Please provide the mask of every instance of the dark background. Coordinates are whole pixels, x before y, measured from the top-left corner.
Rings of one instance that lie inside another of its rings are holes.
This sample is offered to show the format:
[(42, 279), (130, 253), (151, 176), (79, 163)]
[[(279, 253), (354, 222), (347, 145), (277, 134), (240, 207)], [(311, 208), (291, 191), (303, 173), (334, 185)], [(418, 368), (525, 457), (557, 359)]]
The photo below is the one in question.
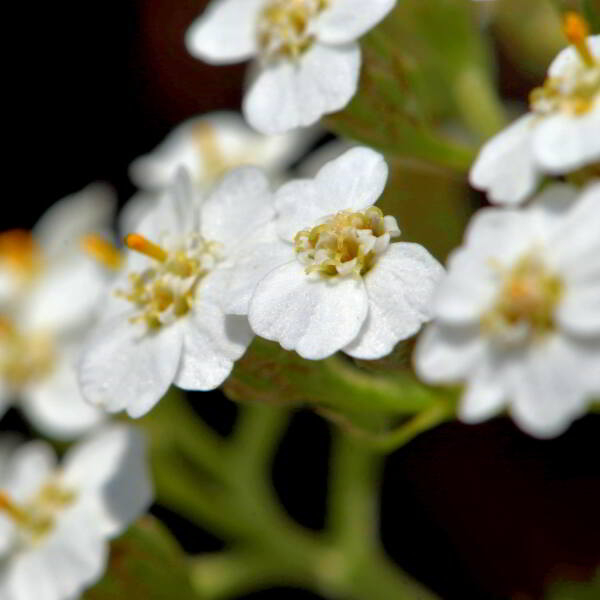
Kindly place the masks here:
[[(4, 198), (1, 228), (30, 227), (49, 204), (95, 180), (106, 180), (115, 186), (123, 203), (134, 190), (127, 177), (127, 167), (133, 158), (152, 149), (178, 122), (196, 113), (239, 106), (243, 66), (211, 68), (187, 56), (183, 44), (183, 32), (206, 2), (186, 0), (109, 0), (100, 3), (74, 2), (36, 3), (10, 8), (4, 28), (14, 28), (15, 41), (9, 45), (3, 80), (8, 107), (5, 126), (7, 154), (4, 171), (9, 190)], [(388, 459), (382, 504), (382, 535), (387, 551), (406, 569), (447, 599), (539, 598), (545, 585), (558, 577), (589, 578), (600, 561), (600, 483), (598, 461), (599, 415), (578, 420), (564, 436), (550, 441), (537, 441), (519, 432), (507, 419), (498, 419), (476, 427), (452, 423), (426, 433)], [(310, 412), (299, 412), (275, 462), (274, 478), (283, 503), (302, 524), (315, 528), (322, 527), (329, 437), (327, 424)], [(192, 403), (210, 423), (225, 434), (235, 418), (235, 407), (218, 393), (191, 395)], [(219, 549), (220, 542), (204, 532), (193, 531), (175, 515), (156, 509), (190, 552)], [(251, 598), (314, 598), (310, 593), (274, 590)], [(13, 411), (2, 427), (15, 430), (25, 426)], [(521, 93), (508, 72), (501, 79), (510, 83), (511, 92)]]

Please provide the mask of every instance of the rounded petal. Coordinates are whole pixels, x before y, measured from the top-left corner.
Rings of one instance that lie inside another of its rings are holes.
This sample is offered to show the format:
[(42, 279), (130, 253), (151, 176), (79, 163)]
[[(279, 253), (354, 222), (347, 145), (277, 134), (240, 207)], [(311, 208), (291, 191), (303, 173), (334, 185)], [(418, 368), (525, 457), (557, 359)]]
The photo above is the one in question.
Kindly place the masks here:
[(46, 435), (57, 439), (68, 440), (78, 437), (87, 431), (95, 427), (105, 420), (107, 414), (83, 400), (78, 384), (74, 365), (69, 361), (63, 358), (49, 376), (40, 381), (30, 385), (24, 390), (20, 407), (34, 427)]
[(425, 328), (418, 339), (414, 355), (414, 364), (417, 375), (427, 383), (455, 383), (466, 379), (475, 367), (484, 360), (485, 345), (479, 334), (478, 327), (444, 327), (434, 323)]
[(415, 334), (430, 317), (432, 296), (444, 272), (443, 267), (421, 245), (410, 243), (393, 243), (378, 260), (375, 266), (365, 275), (364, 280), (369, 300), (369, 313), (357, 338), (344, 348), (344, 352), (356, 358), (375, 359), (390, 353), (398, 342)]
[(250, 305), (249, 318), (250, 324), (255, 333), (267, 339), (279, 342), (284, 349), (296, 351), (300, 356), (309, 359), (321, 359), (333, 354), (345, 346), (356, 337), (367, 315), (368, 299), (363, 282), (349, 277), (328, 280), (318, 277), (308, 276), (299, 262), (295, 260), (274, 270), (259, 283)]
[(515, 205), (522, 202), (535, 191), (540, 177), (539, 171), (535, 163), (531, 147), (531, 141), (535, 125), (534, 116), (526, 115), (492, 138), (484, 144), (469, 174), (469, 179), (472, 186), (478, 189), (486, 191), (491, 202), (500, 204)]
[(296, 180), (282, 186), (277, 192), (275, 198), (275, 205), (278, 215), (277, 225), (279, 234), (283, 239), (292, 241), (297, 232), (315, 225), (319, 219), (345, 209), (358, 211), (367, 208), (375, 203), (383, 191), (387, 180), (388, 168), (382, 155), (367, 147), (357, 147), (349, 150), (337, 158), (325, 164), (319, 171), (314, 180)]
[(268, 65), (260, 72), (248, 91), (243, 102), (244, 115), (250, 125), (264, 134), (275, 134), (314, 124), (325, 114), (335, 112), (345, 107), (357, 90), (360, 67), (360, 47), (356, 44), (333, 47), (324, 46), (316, 43), (295, 62), (283, 59)]
[(268, 179), (260, 169), (253, 167), (240, 167), (228, 173), (219, 183), (202, 206), (201, 210), (202, 232), (206, 239), (217, 241), (223, 245), (226, 252), (233, 246), (243, 244), (244, 240), (255, 233), (256, 229), (264, 225), (274, 218), (275, 214), (273, 197)]
[(249, 325), (246, 317), (240, 316), (225, 315), (215, 303), (199, 300), (195, 305), (184, 335), (184, 342), (181, 363), (174, 381), (175, 385), (183, 389), (205, 391), (217, 388), (230, 374), (235, 360), (241, 357), (249, 345), (254, 335)]
[(560, 113), (542, 119), (534, 130), (532, 141), (532, 150), (536, 161), (545, 172), (556, 174), (561, 174), (569, 172), (598, 161), (600, 156), (600, 100), (596, 100), (595, 107), (583, 114), (574, 116)]
[(507, 399), (505, 387), (498, 378), (498, 374), (489, 362), (483, 361), (469, 379), (462, 397), (458, 413), (459, 419), (466, 423), (478, 423), (493, 417), (501, 410)]
[(71, 449), (67, 454), (63, 462), (62, 476), (65, 483), (72, 486), (79, 491), (79, 500), (94, 516), (96, 520), (95, 526), (103, 535), (113, 537), (122, 531), (148, 508), (152, 499), (152, 492), (147, 463), (145, 438), (137, 429), (121, 424), (115, 424), (106, 427)]
[(397, 0), (370, 0), (366, 2), (362, 0), (335, 0), (320, 16), (314, 26), (316, 35), (321, 42), (332, 44), (346, 43), (357, 39), (380, 22), (395, 6)]
[(183, 336), (181, 323), (165, 326), (157, 332), (149, 332), (144, 325), (130, 322), (130, 313), (126, 313), (99, 324), (92, 333), (83, 350), (78, 365), (78, 376), (82, 394), (86, 400), (111, 412), (117, 412), (126, 408), (129, 415), (135, 418), (147, 413), (161, 398), (167, 391), (174, 378), (179, 366), (183, 343)]
[[(573, 46), (568, 46), (561, 51), (555, 58), (548, 69), (548, 77), (563, 77), (575, 64), (580, 63), (581, 59), (578, 50)], [(587, 38), (588, 47), (589, 47), (593, 55), (600, 58), (600, 35), (594, 35)]]
[(202, 15), (195, 21), (187, 31), (185, 40), (188, 51), (195, 57), (212, 64), (227, 64), (247, 60), (257, 53), (257, 19), (264, 0), (213, 0)]

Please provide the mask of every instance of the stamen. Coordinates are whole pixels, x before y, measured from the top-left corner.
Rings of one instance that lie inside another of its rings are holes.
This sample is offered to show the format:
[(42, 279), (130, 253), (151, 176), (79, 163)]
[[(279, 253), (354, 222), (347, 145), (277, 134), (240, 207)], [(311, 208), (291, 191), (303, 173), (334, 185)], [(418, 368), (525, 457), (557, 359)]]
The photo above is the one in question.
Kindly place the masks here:
[(121, 267), (123, 261), (123, 257), (117, 248), (111, 243), (97, 234), (88, 234), (81, 239), (81, 246), (82, 250), (104, 266), (110, 269), (117, 270)]
[(28, 519), (26, 513), (19, 507), (18, 507), (8, 495), (8, 494), (0, 490), (0, 512), (3, 512), (16, 523), (21, 525), (27, 523)]
[(128, 248), (143, 254), (160, 262), (164, 262), (167, 258), (168, 254), (164, 249), (143, 237), (142, 235), (135, 233), (130, 233), (125, 238), (125, 243)]
[(39, 264), (41, 260), (40, 252), (31, 232), (19, 229), (13, 229), (0, 234), (0, 262), (4, 262), (11, 268), (17, 271), (28, 272), (33, 272)]
[(563, 25), (563, 30), (565, 35), (571, 44), (575, 46), (585, 64), (589, 66), (594, 66), (595, 60), (586, 40), (589, 34), (589, 28), (587, 23), (584, 18), (580, 16), (577, 12), (570, 11), (565, 14)]

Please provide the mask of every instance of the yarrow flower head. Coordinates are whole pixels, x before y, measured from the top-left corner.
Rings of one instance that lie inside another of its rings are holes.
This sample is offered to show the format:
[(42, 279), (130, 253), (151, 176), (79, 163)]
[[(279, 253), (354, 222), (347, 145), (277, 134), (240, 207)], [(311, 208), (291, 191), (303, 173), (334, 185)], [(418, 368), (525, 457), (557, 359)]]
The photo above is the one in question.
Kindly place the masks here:
[[(95, 310), (108, 282), (107, 272), (91, 259), (81, 246), (94, 247), (97, 254), (101, 247), (111, 248), (110, 244), (98, 233), (108, 229), (114, 206), (113, 194), (103, 186), (96, 184), (53, 205), (38, 222), (32, 232), (17, 230), (0, 233), (0, 278), (5, 283), (0, 301), (0, 415), (13, 403), (21, 409), (38, 430), (53, 437), (66, 438), (77, 437), (103, 420), (103, 413), (83, 401), (77, 384), (73, 362), (79, 350), (86, 327), (92, 322)], [(119, 255), (113, 249), (112, 259), (117, 260)]]
[(104, 317), (90, 336), (79, 363), (79, 380), (83, 394), (93, 404), (100, 405), (111, 411), (126, 409), (134, 417), (143, 415), (162, 397), (172, 383), (184, 389), (203, 390), (215, 389), (228, 376), (234, 363), (245, 351), (253, 335), (245, 318), (224, 313), (220, 306), (233, 294), (226, 284), (231, 266), (252, 251), (254, 244), (272, 235), (274, 210), (267, 177), (254, 167), (241, 167), (230, 172), (203, 202), (185, 171), (180, 171), (171, 187), (165, 191), (159, 203), (140, 223), (137, 231), (126, 236), (126, 244), (132, 250), (122, 274), (115, 282), (105, 306)]
[(467, 232), (465, 244), (450, 257), (448, 275), (441, 283), (434, 302), (434, 320), (418, 341), (415, 364), (420, 377), (431, 383), (467, 382), (459, 415), (466, 422), (480, 422), (508, 405), (513, 418), (523, 430), (540, 437), (556, 436), (585, 411), (589, 399), (600, 392), (600, 209), (600, 182), (594, 182), (578, 197), (576, 189), (562, 183), (549, 187), (524, 211), (485, 209), (475, 216)]
[(52, 447), (38, 441), (29, 443), (0, 458), (0, 536), (0, 597), (7, 600), (29, 600), (34, 597), (49, 600), (68, 600), (76, 597), (101, 577), (106, 565), (108, 550), (107, 540), (118, 535), (149, 506), (152, 496), (146, 465), (143, 438), (132, 429), (119, 424), (101, 430), (68, 451), (59, 468)]
[(565, 32), (572, 45), (561, 52), (550, 65), (546, 82), (530, 94), (530, 112), (487, 142), (482, 149), (470, 173), (472, 186), (488, 191), (491, 202), (502, 204), (519, 204), (534, 192), (542, 174), (564, 174), (594, 163), (600, 160), (600, 35), (588, 36), (586, 24), (577, 14), (569, 13), (565, 21)]
[(352, 356), (367, 359), (377, 358), (389, 353), (397, 342), (414, 334), (429, 317), (429, 300), (444, 269), (424, 248), (416, 244), (392, 242), (400, 233), (396, 221), (373, 205), (384, 188), (387, 177), (387, 167), (381, 155), (367, 148), (355, 148), (325, 165), (312, 180), (296, 180), (282, 186), (276, 194), (275, 203), (277, 214), (276, 225), (280, 240), (272, 243), (268, 250), (248, 254), (233, 270), (232, 279), (237, 282), (235, 300), (225, 307), (230, 312), (247, 313), (254, 332), (310, 359), (320, 359), (342, 350)]
[(315, 123), (321, 116), (342, 109), (356, 92), (360, 67), (360, 49), (356, 40), (383, 19), (394, 8), (395, 0), (247, 0), (213, 0), (200, 18), (192, 26), (187, 35), (187, 47), (194, 56), (214, 64), (234, 63), (254, 57), (259, 57), (258, 72), (246, 95), (243, 105), (244, 114), (251, 126), (264, 133), (272, 134)]

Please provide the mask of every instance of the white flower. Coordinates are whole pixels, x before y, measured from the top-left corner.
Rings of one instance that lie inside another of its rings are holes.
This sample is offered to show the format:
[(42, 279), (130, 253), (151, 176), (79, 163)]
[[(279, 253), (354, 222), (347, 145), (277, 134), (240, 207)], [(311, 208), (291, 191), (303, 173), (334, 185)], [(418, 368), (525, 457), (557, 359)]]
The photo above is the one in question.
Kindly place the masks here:
[(126, 244), (138, 253), (130, 253), (127, 267), (115, 284), (105, 307), (105, 316), (90, 337), (79, 362), (79, 380), (83, 394), (91, 402), (112, 411), (126, 409), (133, 418), (143, 415), (162, 397), (172, 383), (183, 389), (210, 390), (220, 385), (229, 374), (235, 361), (244, 353), (253, 336), (245, 317), (225, 315), (221, 307), (234, 294), (226, 285), (229, 275), (228, 269), (242, 257), (252, 253), (254, 245), (275, 237), (272, 223), (274, 211), (267, 177), (254, 167), (241, 167), (230, 172), (214, 189), (206, 201), (200, 202), (185, 171), (181, 171), (170, 189), (165, 192), (157, 206), (140, 222), (137, 233), (126, 236)]
[(187, 47), (194, 56), (213, 64), (229, 64), (259, 56), (258, 72), (247, 93), (243, 105), (244, 114), (251, 126), (264, 133), (271, 134), (313, 124), (323, 115), (342, 109), (356, 92), (360, 67), (360, 49), (356, 40), (383, 19), (394, 7), (396, 0), (262, 0), (213, 0), (204, 13), (191, 27), (187, 36)]
[(0, 303), (0, 416), (13, 400), (40, 432), (58, 438), (74, 438), (104, 420), (102, 412), (84, 402), (79, 391), (73, 364), (84, 334), (107, 284), (106, 274), (80, 247), (81, 242), (109, 245), (91, 232), (102, 231), (108, 227), (114, 207), (113, 195), (102, 185), (94, 185), (53, 205), (42, 217), (32, 232), (11, 231), (0, 234), (0, 262), (4, 267), (5, 281), (12, 281)]
[(471, 184), (475, 187), (487, 191), (492, 202), (502, 204), (515, 205), (522, 202), (534, 192), (543, 174), (565, 174), (600, 160), (600, 35), (586, 37), (572, 33), (571, 38), (575, 45), (564, 49), (551, 64), (546, 82), (531, 94), (531, 112), (519, 119), (484, 145), (470, 173)]
[(134, 429), (119, 425), (115, 425), (100, 431), (68, 451), (59, 468), (52, 448), (43, 442), (35, 441), (22, 446), (8, 456), (0, 466), (0, 597), (4, 600), (70, 600), (78, 596), (101, 577), (106, 567), (108, 548), (107, 540), (118, 535), (149, 506), (152, 496), (145, 460), (144, 441)]
[(251, 165), (260, 167), (270, 175), (277, 177), (301, 154), (315, 135), (300, 131), (277, 136), (263, 136), (250, 129), (240, 115), (234, 112), (216, 112), (187, 120), (176, 127), (160, 145), (151, 153), (135, 160), (130, 167), (131, 178), (138, 187), (148, 191), (161, 190), (171, 182), (180, 167), (186, 168), (195, 184), (207, 190), (228, 171), (241, 165)]
[(491, 416), (507, 404), (516, 423), (532, 435), (547, 437), (558, 435), (576, 418), (584, 412), (589, 395), (600, 392), (600, 183), (596, 182), (584, 191), (579, 199), (574, 188), (561, 184), (548, 187), (526, 210), (484, 209), (475, 216), (467, 231), (465, 242), (450, 258), (448, 275), (441, 284), (434, 303), (435, 321), (424, 332), (417, 345), (415, 365), (420, 376), (430, 383), (467, 381), (460, 411), (461, 420), (476, 423)]
[(242, 314), (248, 312), (251, 326), (258, 335), (278, 342), (286, 349), (295, 350), (305, 358), (320, 359), (341, 350), (354, 357), (372, 359), (388, 354), (397, 342), (414, 334), (429, 317), (429, 301), (443, 268), (420, 244), (389, 242), (400, 234), (394, 217), (385, 216), (373, 205), (383, 190), (387, 177), (387, 167), (381, 155), (367, 148), (355, 148), (325, 165), (312, 180), (296, 180), (282, 186), (276, 194), (277, 229), (281, 239), (248, 254), (233, 271), (233, 299), (225, 310)]

